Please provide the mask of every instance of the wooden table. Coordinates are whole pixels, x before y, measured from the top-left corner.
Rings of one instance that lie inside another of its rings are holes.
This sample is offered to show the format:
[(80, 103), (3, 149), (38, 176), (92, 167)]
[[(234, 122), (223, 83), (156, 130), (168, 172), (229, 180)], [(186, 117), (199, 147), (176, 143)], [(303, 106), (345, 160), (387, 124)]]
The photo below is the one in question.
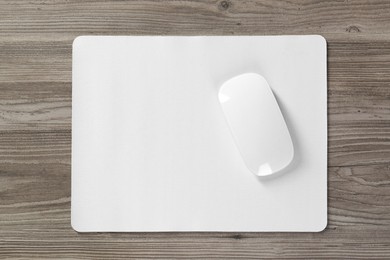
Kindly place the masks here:
[[(351, 258), (390, 258), (390, 0), (371, 1), (276, 1), (268, 0), (192, 1), (188, 0), (154, 1), (134, 1), (20, 0), (16, 1), (0, 0), (0, 258), (83, 258), (90, 259), (158, 257), (177, 258), (191, 257), (220, 258), (314, 258), (318, 257)], [(147, 35), (264, 35), (287, 34), (321, 34), (328, 40), (329, 154), (329, 226), (322, 233), (118, 233), (77, 234), (70, 225), (71, 111), (71, 43), (77, 35)]]

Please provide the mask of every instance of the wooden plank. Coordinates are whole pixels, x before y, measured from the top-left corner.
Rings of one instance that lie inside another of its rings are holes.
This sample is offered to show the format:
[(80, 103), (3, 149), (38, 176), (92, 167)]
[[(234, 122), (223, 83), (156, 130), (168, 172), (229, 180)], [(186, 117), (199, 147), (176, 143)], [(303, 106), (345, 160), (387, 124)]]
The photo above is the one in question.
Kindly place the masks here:
[(66, 130), (70, 131), (71, 125), (71, 83), (53, 82), (22, 82), (0, 83), (0, 131), (11, 130), (37, 130), (41, 129), (46, 130)]
[[(37, 160), (37, 157), (48, 157), (47, 163), (37, 163), (33, 160), (29, 161), (22, 160), (9, 162), (2, 162), (0, 190), (2, 201), (0, 205), (0, 215), (3, 232), (9, 225), (20, 231), (19, 223), (29, 222), (37, 224), (36, 228), (45, 226), (46, 220), (40, 212), (44, 212), (48, 219), (61, 214), (61, 220), (67, 220), (61, 229), (70, 231), (69, 221), (70, 183), (70, 156), (68, 152), (56, 156), (37, 152), (36, 161), (43, 162), (44, 160)], [(335, 228), (346, 225), (360, 226), (372, 228), (383, 224), (382, 230), (390, 229), (390, 168), (387, 163), (374, 166), (329, 167), (329, 228)], [(51, 223), (46, 223), (48, 229)]]
[[(342, 228), (338, 230), (333, 230), (331, 237), (327, 232), (317, 235), (314, 240), (312, 235), (292, 233), (283, 235), (267, 234), (253, 234), (254, 237), (238, 234), (231, 235), (223, 234), (196, 234), (189, 233), (184, 235), (175, 233), (171, 234), (152, 235), (140, 234), (129, 234), (120, 240), (111, 239), (118, 234), (110, 234), (106, 239), (100, 235), (82, 235), (83, 239), (59, 240), (54, 238), (46, 240), (19, 240), (11, 241), (6, 245), (0, 242), (0, 247), (5, 257), (22, 259), (45, 258), (56, 259), (60, 258), (75, 259), (111, 259), (148, 258), (181, 259), (185, 258), (198, 259), (262, 259), (266, 258), (289, 259), (312, 259), (317, 258), (354, 259), (388, 259), (389, 251), (389, 243), (385, 242), (375, 244), (369, 241), (362, 241), (362, 235), (351, 234)], [(377, 235), (377, 239), (388, 239), (388, 236), (383, 235)], [(374, 230), (358, 230), (363, 233), (372, 232)], [(98, 240), (88, 240), (97, 237), (101, 238)]]
[(99, 0), (80, 1), (74, 0), (68, 1), (48, 0), (38, 1), (20, 0), (16, 2), (9, 0), (1, 0), (0, 5), (0, 35), (13, 39), (18, 34), (22, 37), (39, 37), (43, 35), (50, 38), (63, 37), (70, 34), (72, 38), (80, 34), (206, 34), (310, 34), (314, 33), (325, 34), (355, 34), (374, 35), (379, 38), (384, 36), (388, 37), (390, 30), (388, 25), (390, 4), (385, 0), (368, 1), (364, 0), (346, 1), (310, 1), (306, 0), (292, 1), (274, 1), (270, 0), (256, 1), (224, 0), (180, 1), (176, 0), (164, 1), (149, 0), (115, 1)]
[[(44, 112), (43, 116), (39, 114), (36, 120), (28, 125), (26, 128), (54, 128), (54, 130), (14, 130), (0, 131), (0, 163), (6, 163), (13, 162), (18, 163), (22, 162), (29, 163), (51, 163), (60, 162), (69, 164), (68, 159), (64, 159), (64, 154), (70, 158), (71, 148), (71, 133), (70, 129), (62, 130), (58, 128), (70, 123), (64, 120), (64, 123), (57, 123), (56, 107), (47, 109), (52, 112)], [(373, 165), (386, 163), (390, 163), (390, 131), (388, 121), (372, 120), (359, 121), (359, 117), (354, 120), (348, 121), (329, 126), (329, 145), (328, 149), (329, 153), (329, 166), (334, 166)], [(46, 116), (50, 116), (54, 114), (53, 120), (43, 124), (40, 127), (40, 120), (44, 120)]]
[[(365, 40), (357, 42), (339, 41), (329, 44), (329, 164), (333, 166), (350, 165), (363, 165), (389, 162), (390, 154), (389, 142), (390, 108), (389, 102), (390, 96), (390, 43), (382, 41), (370, 42)], [(70, 59), (71, 45), (68, 41), (60, 44), (48, 43), (47, 47), (56, 46), (51, 52), (46, 52), (39, 48), (37, 42), (31, 45), (25, 42), (17, 42), (22, 45), (3, 44), (1, 47), (5, 64), (9, 61), (20, 64), (28, 57), (37, 66), (31, 66), (24, 70), (10, 66), (5, 66), (3, 81), (0, 85), (0, 130), (38, 129), (47, 130), (70, 130), (71, 116), (71, 64)], [(62, 70), (55, 66), (49, 71), (53, 61), (63, 65)], [(45, 57), (44, 61), (37, 62), (41, 57)], [(24, 52), (18, 54), (18, 49)], [(63, 75), (59, 79), (58, 74)]]
[[(375, 166), (331, 167), (329, 173), (329, 224), (327, 230), (321, 233), (151, 233), (116, 233), (78, 234), (70, 229), (70, 165), (59, 163), (48, 164), (14, 163), (2, 163), (0, 190), (2, 201), (0, 212), (1, 231), (0, 236), (0, 255), (10, 257), (23, 257), (28, 258), (34, 255), (55, 258), (60, 257), (105, 258), (109, 256), (126, 257), (156, 256), (175, 257), (202, 257), (233, 258), (242, 257), (249, 258), (268, 257), (272, 256), (277, 258), (296, 257), (310, 258), (323, 256), (367, 258), (373, 254), (377, 257), (390, 255), (390, 168), (386, 164)], [(69, 156), (64, 155), (64, 160)]]

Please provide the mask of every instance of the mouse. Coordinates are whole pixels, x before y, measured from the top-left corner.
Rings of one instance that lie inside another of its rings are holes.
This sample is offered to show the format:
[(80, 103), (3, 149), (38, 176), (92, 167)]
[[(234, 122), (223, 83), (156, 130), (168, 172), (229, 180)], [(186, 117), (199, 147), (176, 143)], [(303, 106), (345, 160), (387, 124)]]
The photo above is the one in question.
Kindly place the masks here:
[(240, 153), (245, 164), (250, 171), (258, 176), (268, 176), (276, 173), (287, 167), (293, 159), (294, 155), (294, 149), (292, 140), (288, 128), (273, 92), (265, 78), (259, 74), (255, 73), (246, 73), (236, 76), (224, 82), (220, 88), (218, 94), (218, 98), (235, 144)]

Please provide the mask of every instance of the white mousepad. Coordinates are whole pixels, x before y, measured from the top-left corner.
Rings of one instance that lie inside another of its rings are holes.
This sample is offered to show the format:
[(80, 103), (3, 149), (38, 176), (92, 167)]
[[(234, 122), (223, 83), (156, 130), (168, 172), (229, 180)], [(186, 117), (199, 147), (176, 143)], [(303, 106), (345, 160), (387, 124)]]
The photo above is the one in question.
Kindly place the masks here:
[[(129, 36), (84, 36), (76, 38), (73, 45), (72, 171), (71, 219), (73, 228), (79, 232), (212, 231), (322, 231), (327, 224), (327, 96), (326, 41), (322, 36), (209, 36), (201, 37)], [(237, 75), (248, 72), (258, 73), (266, 79), (278, 102), (292, 138), (295, 153), (292, 163), (280, 173), (262, 178), (254, 175), (245, 165), (232, 137), (218, 100), (218, 90), (225, 81)]]

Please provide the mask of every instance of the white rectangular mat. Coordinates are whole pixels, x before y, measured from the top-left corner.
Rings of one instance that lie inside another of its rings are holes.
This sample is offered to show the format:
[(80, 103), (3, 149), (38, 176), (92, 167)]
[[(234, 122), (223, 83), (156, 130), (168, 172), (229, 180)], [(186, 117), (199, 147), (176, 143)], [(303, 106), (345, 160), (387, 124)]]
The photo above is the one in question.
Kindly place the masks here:
[[(76, 39), (73, 45), (72, 173), (72, 206), (71, 217), (73, 229), (81, 232), (110, 231), (114, 232), (137, 231), (322, 231), (327, 224), (327, 99), (326, 42), (322, 36), (224, 36), (192, 37), (132, 36), (83, 36)], [(254, 72), (263, 76), (269, 83), (281, 108), (293, 141), (295, 154), (292, 164), (279, 174), (265, 178), (258, 178), (247, 169), (232, 138), (218, 100), (218, 90), (223, 82), (245, 72)]]

